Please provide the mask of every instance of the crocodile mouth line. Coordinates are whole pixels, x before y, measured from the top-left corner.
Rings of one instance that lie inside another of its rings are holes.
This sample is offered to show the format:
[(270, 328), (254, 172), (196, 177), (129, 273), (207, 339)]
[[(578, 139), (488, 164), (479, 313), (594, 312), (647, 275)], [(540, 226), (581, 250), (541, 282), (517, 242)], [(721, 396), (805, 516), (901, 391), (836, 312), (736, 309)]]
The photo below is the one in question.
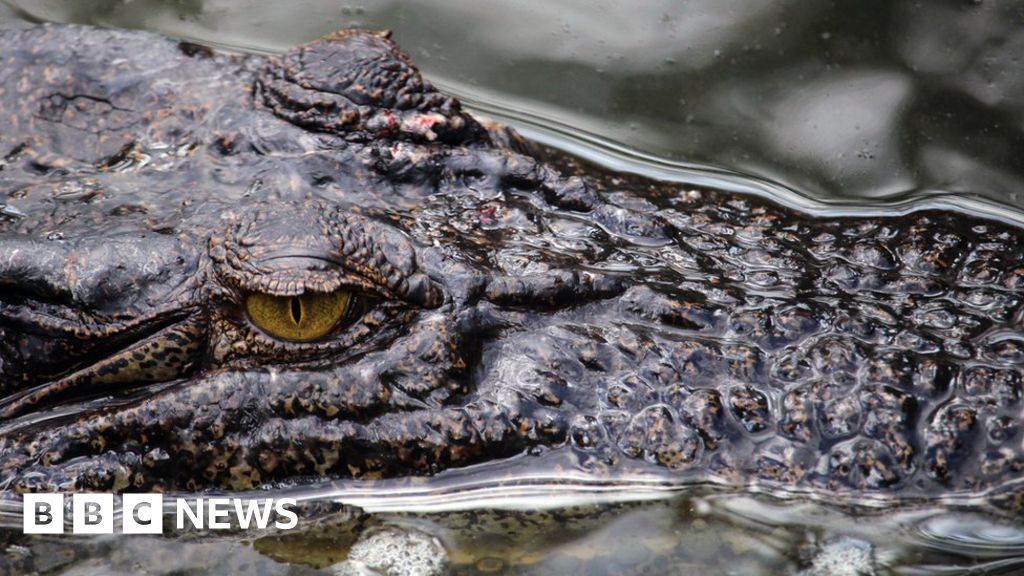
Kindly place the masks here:
[(205, 325), (188, 310), (183, 310), (154, 324), (142, 324), (129, 344), (65, 375), (17, 392), (0, 400), (0, 423), (31, 412), (41, 410), (62, 402), (86, 400), (108, 394), (123, 392), (189, 375), (195, 368), (204, 348)]

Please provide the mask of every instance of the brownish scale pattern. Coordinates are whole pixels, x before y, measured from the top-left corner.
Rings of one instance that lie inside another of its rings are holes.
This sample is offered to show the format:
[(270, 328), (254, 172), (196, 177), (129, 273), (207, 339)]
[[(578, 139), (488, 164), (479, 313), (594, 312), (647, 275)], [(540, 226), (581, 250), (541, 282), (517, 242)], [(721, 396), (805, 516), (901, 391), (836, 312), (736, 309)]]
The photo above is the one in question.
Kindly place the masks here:
[[(610, 174), (556, 154), (538, 152), (507, 128), (476, 121), (425, 81), (385, 34), (345, 31), (275, 58), (216, 55), (142, 33), (46, 26), (0, 33), (0, 114), (8, 123), (0, 133), (0, 391), (0, 486), (14, 490), (240, 489), (315, 479), (427, 476), (452, 468), (539, 454), (596, 475), (652, 472), (680, 482), (714, 481), (851, 500), (868, 495), (917, 498), (988, 493), (1006, 509), (1020, 510), (1022, 387), (1024, 258), (1021, 229), (963, 214), (930, 210), (890, 217), (816, 219), (761, 200)], [(343, 322), (320, 342), (279, 341), (250, 323), (241, 302), (253, 290), (282, 296), (349, 289), (356, 303)]]

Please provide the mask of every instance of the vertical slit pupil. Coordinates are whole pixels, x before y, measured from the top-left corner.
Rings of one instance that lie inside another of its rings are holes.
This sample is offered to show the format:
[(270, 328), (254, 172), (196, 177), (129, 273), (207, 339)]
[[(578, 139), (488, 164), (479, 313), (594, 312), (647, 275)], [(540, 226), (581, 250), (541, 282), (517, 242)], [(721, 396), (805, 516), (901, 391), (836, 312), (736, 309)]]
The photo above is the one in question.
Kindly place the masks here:
[(302, 313), (300, 301), (298, 297), (292, 297), (290, 303), (290, 310), (292, 318), (296, 325), (300, 324), (302, 316)]

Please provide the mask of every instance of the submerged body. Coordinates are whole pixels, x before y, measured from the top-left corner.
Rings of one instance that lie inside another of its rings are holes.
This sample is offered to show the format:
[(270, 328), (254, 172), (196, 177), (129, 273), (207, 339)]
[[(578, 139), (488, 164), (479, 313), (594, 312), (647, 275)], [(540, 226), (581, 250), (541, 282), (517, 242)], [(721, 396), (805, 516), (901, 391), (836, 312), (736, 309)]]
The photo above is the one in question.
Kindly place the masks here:
[(897, 217), (815, 219), (761, 200), (608, 174), (534, 149), (507, 128), (479, 123), (427, 84), (385, 35), (344, 31), (276, 58), (221, 55), (147, 34), (66, 27), (0, 32), (0, 192), (0, 487), (15, 491), (248, 489), (316, 479), (427, 476), (446, 469), (555, 454), (563, 465), (612, 478), (648, 471), (681, 482), (714, 482), (843, 498), (984, 496), (1015, 512), (1022, 506), (1021, 366), (1024, 359), (1021, 307), (1024, 273), (1022, 230), (957, 213), (926, 211)]

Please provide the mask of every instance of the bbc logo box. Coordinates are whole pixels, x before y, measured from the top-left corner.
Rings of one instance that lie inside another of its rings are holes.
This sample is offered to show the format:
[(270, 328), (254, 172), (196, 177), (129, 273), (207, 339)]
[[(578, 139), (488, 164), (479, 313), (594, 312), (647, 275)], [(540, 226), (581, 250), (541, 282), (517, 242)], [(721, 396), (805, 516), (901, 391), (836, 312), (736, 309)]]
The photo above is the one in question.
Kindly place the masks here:
[(23, 532), (27, 534), (62, 534), (64, 530), (64, 494), (23, 494)]
[[(62, 494), (27, 494), (23, 496), (23, 531), (27, 534), (63, 534), (66, 530), (66, 516), (70, 514), (71, 534), (115, 534), (115, 526), (122, 534), (162, 534), (164, 527), (165, 502), (162, 494), (123, 494), (120, 498), (120, 520), (117, 519), (117, 501), (114, 494), (85, 493), (70, 495), (70, 509), (65, 507), (66, 497)], [(252, 528), (264, 530), (273, 525), (274, 529), (289, 530), (298, 525), (298, 515), (293, 509), (296, 505), (295, 498), (260, 498), (196, 497), (189, 499), (180, 497), (167, 501), (174, 504), (177, 531), (190, 526), (195, 529), (226, 530), (236, 527), (243, 530)]]
[[(72, 534), (110, 534), (114, 532), (115, 510), (114, 494), (74, 494), (71, 499)], [(64, 494), (24, 494), (23, 499), (23, 533), (28, 534), (63, 534), (65, 530), (64, 511)], [(123, 494), (122, 499), (121, 532), (125, 534), (159, 534), (163, 532), (163, 498), (161, 494)]]

